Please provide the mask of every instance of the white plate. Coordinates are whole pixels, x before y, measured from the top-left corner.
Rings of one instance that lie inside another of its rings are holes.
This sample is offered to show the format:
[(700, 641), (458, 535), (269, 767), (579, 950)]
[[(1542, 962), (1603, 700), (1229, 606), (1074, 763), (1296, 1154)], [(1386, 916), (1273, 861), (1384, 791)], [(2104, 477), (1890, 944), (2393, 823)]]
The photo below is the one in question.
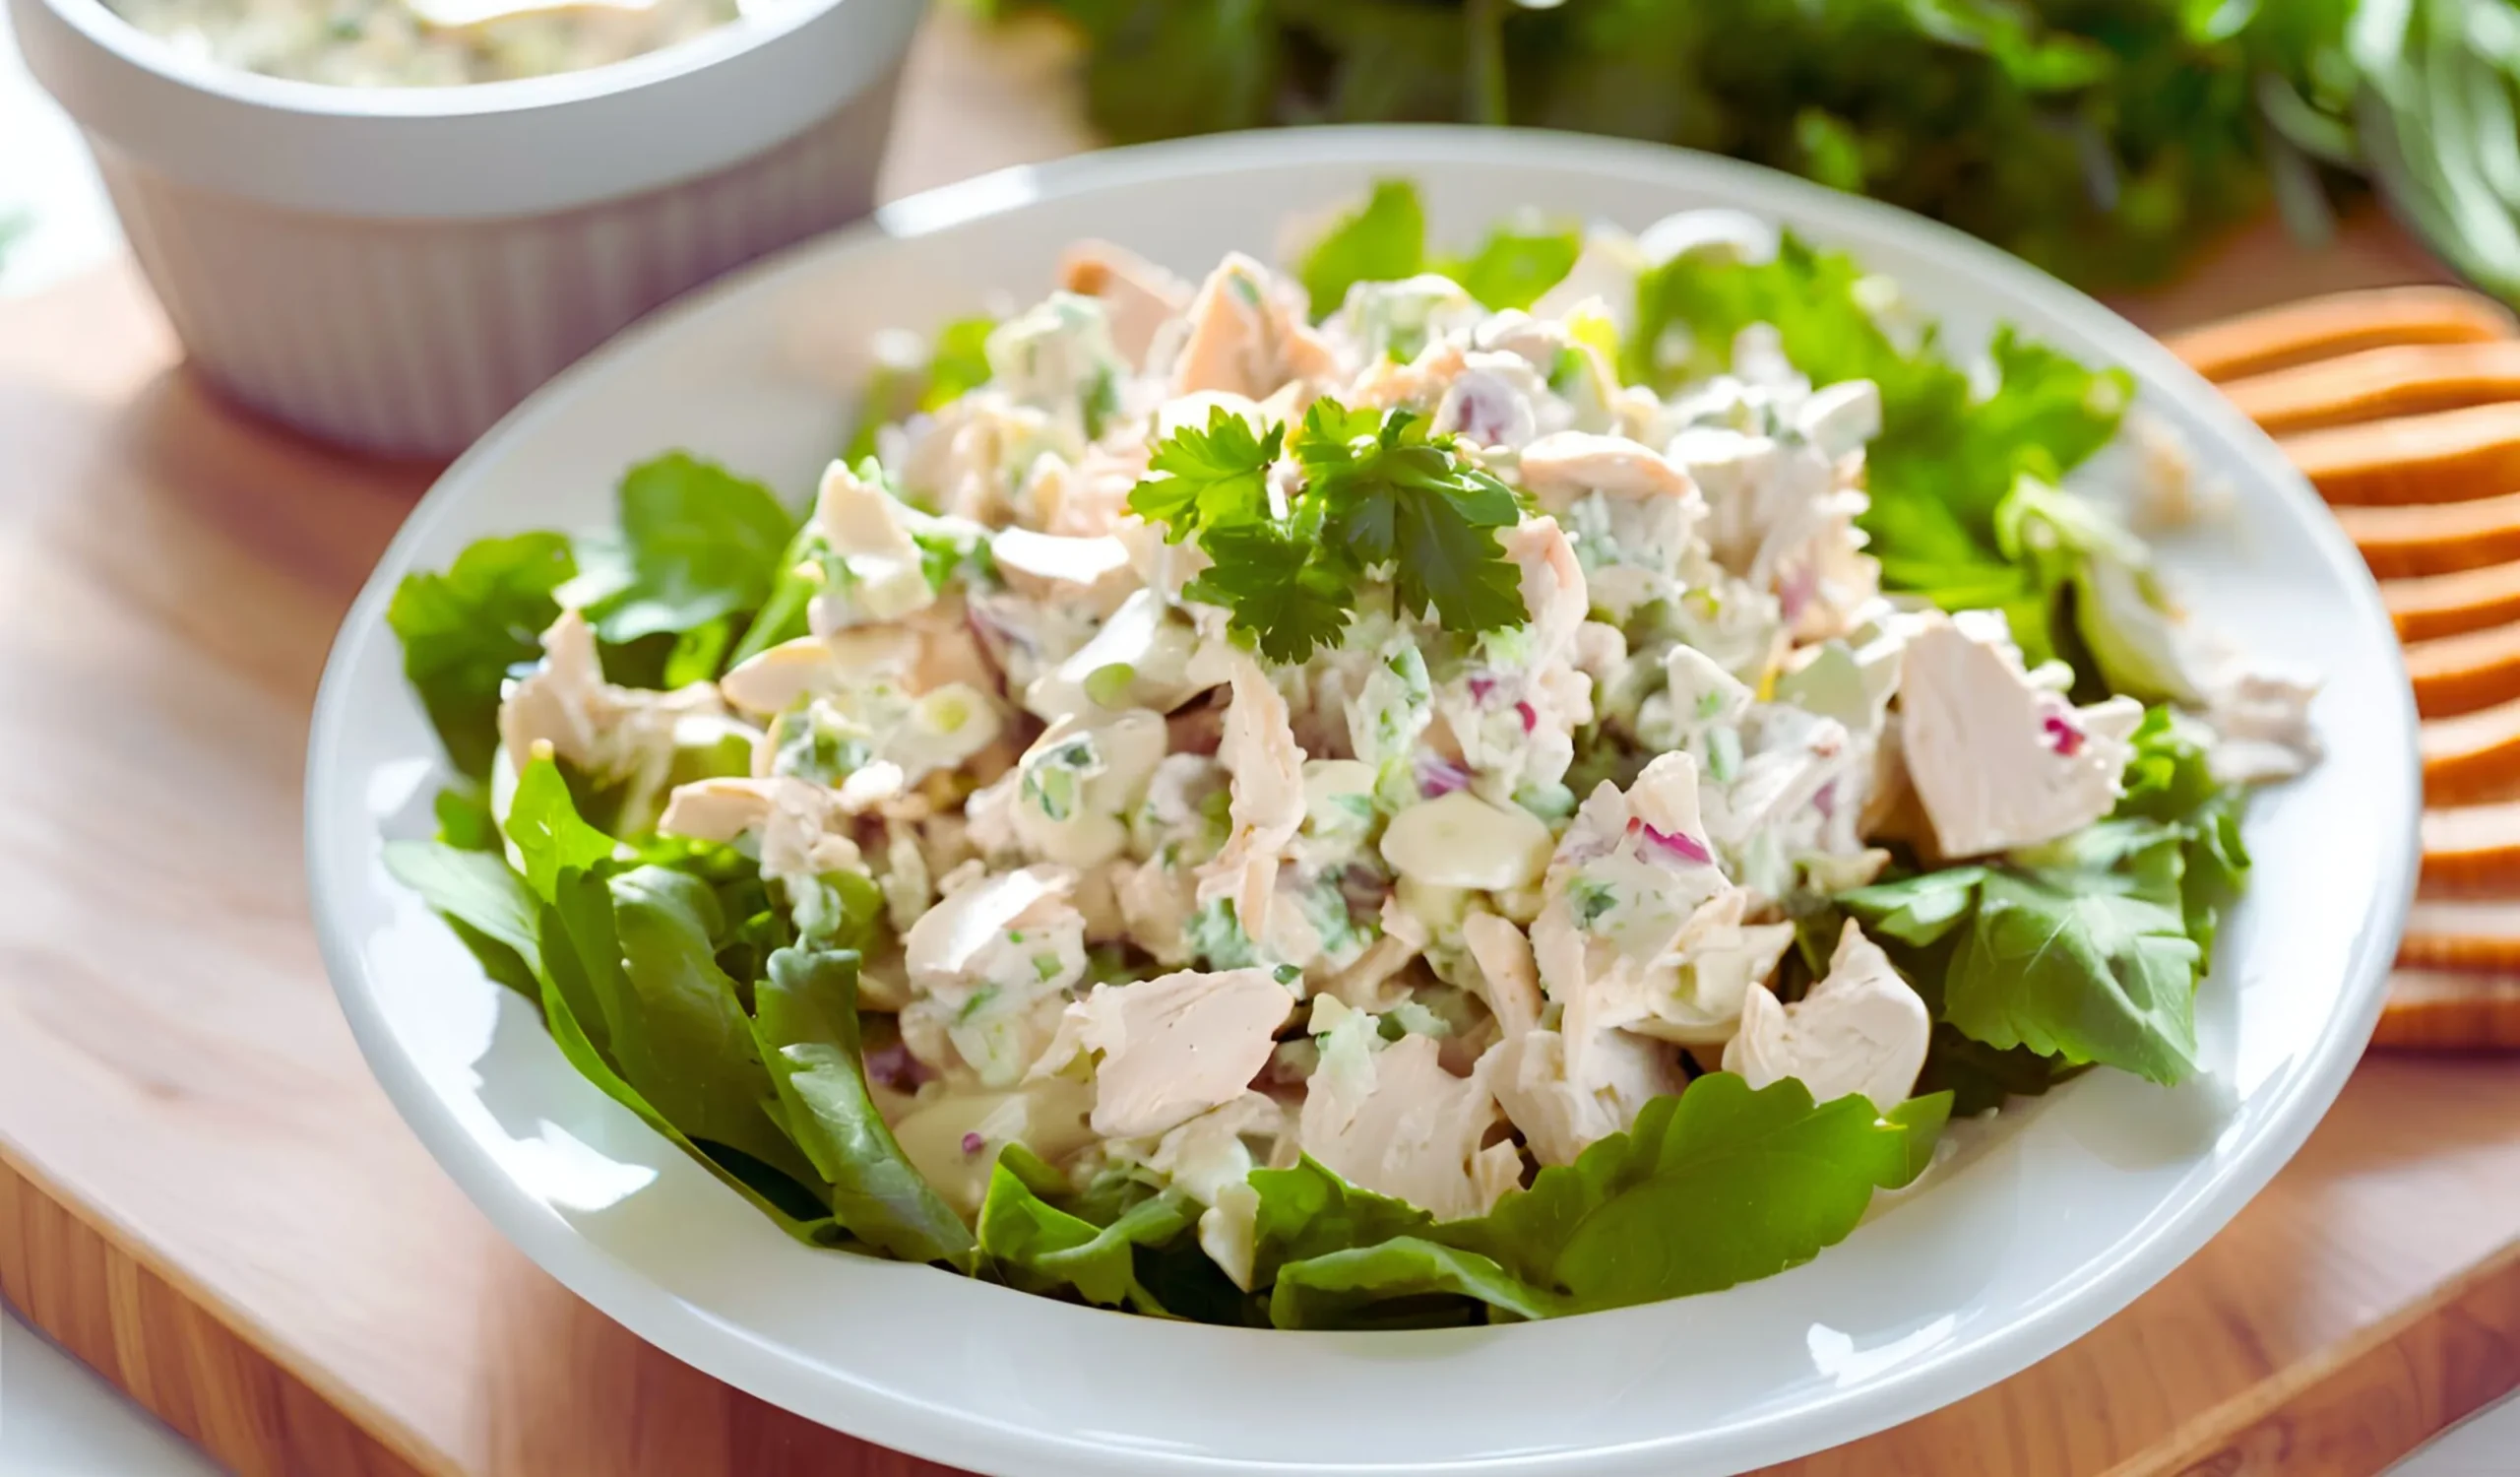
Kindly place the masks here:
[[(2357, 555), (2274, 447), (2160, 347), (2098, 305), (1988, 247), (1902, 213), (1727, 161), (1596, 139), (1430, 129), (1370, 129), (1231, 136), (1003, 172), (915, 198), (696, 295), (619, 339), (539, 392), (448, 472), (396, 540), (345, 624), (316, 707), (307, 794), (310, 883), (325, 956), (357, 1040), (413, 1129), (493, 1222), (556, 1278), (643, 1336), (717, 1377), (800, 1414), (914, 1453), (997, 1473), (1722, 1473), (1792, 1457), (1903, 1422), (2026, 1367), (2127, 1304), (2216, 1233), (2299, 1146), (2345, 1080), (2373, 1022), (2414, 874), (2418, 784), (2411, 700), (2388, 624)], [(2325, 671), (2316, 716), (2331, 756), (2311, 777), (2257, 802), (2247, 830), (2259, 864), (2249, 900), (2228, 928), (2199, 1010), (2208, 1074), (2174, 1092), (2104, 1070), (2062, 1088), (1961, 1169), (1795, 1272), (1720, 1294), (1540, 1324), (1407, 1334), (1298, 1334), (1168, 1323), (1059, 1304), (927, 1269), (800, 1248), (570, 1069), (524, 1002), (484, 979), (450, 933), (381, 869), (381, 839), (423, 831), (436, 748), (381, 617), (394, 583), (489, 532), (602, 524), (625, 466), (684, 446), (802, 495), (842, 436), (869, 336), (1045, 291), (1062, 244), (1095, 233), (1194, 274), (1231, 247), (1267, 253), (1290, 213), (1336, 205), (1390, 172), (1420, 182), (1438, 241), (1460, 241), (1520, 206), (1639, 227), (1679, 207), (1739, 206), (1856, 251), (1967, 339), (2002, 318), (2085, 359), (2121, 363), (2237, 496), (2234, 525), (2170, 552), (2183, 596), (2259, 652)]]

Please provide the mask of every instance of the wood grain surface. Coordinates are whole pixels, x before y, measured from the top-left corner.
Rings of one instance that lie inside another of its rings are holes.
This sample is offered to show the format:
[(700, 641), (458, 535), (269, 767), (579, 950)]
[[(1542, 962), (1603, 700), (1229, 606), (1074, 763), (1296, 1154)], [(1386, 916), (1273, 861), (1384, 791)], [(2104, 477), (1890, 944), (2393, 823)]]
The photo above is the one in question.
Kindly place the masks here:
[[(296, 1477), (872, 1477), (942, 1471), (776, 1412), (644, 1345), (522, 1260), (437, 1171), (372, 1083), (336, 1009), (313, 947), (300, 869), (298, 797), (307, 711), (335, 622), (431, 471), (345, 459), (228, 410), (185, 371), (146, 291), (120, 267), (0, 311), (0, 1296), (240, 1474)], [(2520, 1378), (2520, 1064), (2481, 1057), (2372, 1058), (2292, 1168), (2205, 1252), (2134, 1307), (2036, 1369), (1923, 1420), (1782, 1469), (1802, 1477), (2050, 1477), (2195, 1472), (2364, 1477)], [(1045, 33), (924, 48), (891, 180), (901, 190), (1010, 158), (1063, 153), (1078, 135), (1072, 115), (1000, 76), (1053, 76), (1059, 52)], [(2235, 248), (2257, 263), (2138, 307), (2153, 324), (2184, 322), (2319, 287), (2421, 275), (2392, 233), (2364, 229), (2342, 256), (2303, 260), (2257, 240)]]

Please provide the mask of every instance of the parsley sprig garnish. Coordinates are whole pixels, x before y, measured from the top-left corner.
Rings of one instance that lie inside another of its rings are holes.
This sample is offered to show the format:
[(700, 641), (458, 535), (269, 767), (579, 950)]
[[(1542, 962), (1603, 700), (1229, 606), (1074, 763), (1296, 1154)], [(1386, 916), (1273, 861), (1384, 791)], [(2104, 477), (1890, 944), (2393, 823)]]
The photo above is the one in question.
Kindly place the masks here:
[[(1165, 527), (1170, 543), (1195, 537), (1214, 563), (1183, 594), (1228, 610), (1230, 627), (1273, 662), (1297, 663), (1337, 643), (1353, 614), (1358, 592), (1385, 571), (1399, 610), (1415, 615), (1431, 610), (1445, 628), (1466, 634), (1521, 624), (1526, 618), (1517, 574), (1494, 533), (1517, 522), (1519, 509), (1511, 489), (1458, 453), (1450, 436), (1431, 435), (1424, 418), (1405, 410), (1381, 415), (1326, 399), (1314, 402), (1291, 442), (1276, 423), (1263, 434), (1221, 406), (1213, 409), (1206, 428), (1184, 426), (1157, 446), (1149, 475), (1130, 493), (1130, 510)], [(1301, 473), (1300, 480), (1270, 477), (1283, 449)]]

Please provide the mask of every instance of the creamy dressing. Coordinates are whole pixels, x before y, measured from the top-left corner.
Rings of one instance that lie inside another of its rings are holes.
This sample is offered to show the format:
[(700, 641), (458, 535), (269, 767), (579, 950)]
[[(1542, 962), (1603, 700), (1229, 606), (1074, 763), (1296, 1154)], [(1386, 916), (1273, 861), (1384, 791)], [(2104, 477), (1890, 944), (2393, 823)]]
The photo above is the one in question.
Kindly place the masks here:
[(110, 8), (128, 22), (194, 58), (271, 76), (344, 87), (445, 87), (533, 77), (601, 66), (671, 45), (787, 0), (612, 0), (576, 4), (570, 0), (109, 0)]

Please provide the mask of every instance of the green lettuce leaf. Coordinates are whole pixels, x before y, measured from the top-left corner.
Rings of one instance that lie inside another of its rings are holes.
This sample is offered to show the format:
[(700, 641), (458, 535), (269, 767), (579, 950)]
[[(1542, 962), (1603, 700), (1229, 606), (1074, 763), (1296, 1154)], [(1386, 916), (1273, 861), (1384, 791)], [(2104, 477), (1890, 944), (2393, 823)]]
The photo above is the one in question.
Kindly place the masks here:
[(537, 898), (498, 853), (457, 847), (443, 842), (402, 840), (387, 843), (382, 856), (389, 874), (420, 896), (448, 922), (490, 978), (538, 1003), (541, 993), (537, 978), (540, 950)]
[(1270, 1321), (1281, 1329), (1415, 1328), (1458, 1325), (1478, 1320), (1479, 1304), (1511, 1319), (1536, 1319), (1581, 1310), (1564, 1298), (1529, 1285), (1482, 1254), (1418, 1237), (1406, 1236), (1369, 1245), (1329, 1252), (1280, 1268), (1269, 1301)]
[(1946, 1022), (1936, 1021), (1925, 1060), (1915, 1088), (1919, 1094), (1947, 1094), (1952, 1116), (1968, 1118), (2001, 1107), (2009, 1098), (2042, 1096), (2051, 1087), (2088, 1069), (2021, 1048), (1998, 1049), (1973, 1040)]
[[(543, 1013), (554, 1040), (573, 1067), (750, 1202), (793, 1238), (810, 1246), (826, 1248), (843, 1244), (847, 1236), (837, 1222), (811, 1205), (812, 1196), (801, 1182), (756, 1173), (694, 1141), (623, 1077), (589, 1035), (584, 1018), (554, 982), (561, 970), (549, 967), (574, 947), (564, 930), (549, 925), (546, 909)], [(573, 893), (581, 883), (603, 884), (573, 870), (564, 881)], [(582, 962), (570, 965), (583, 978)]]
[(1911, 1142), (1940, 1129), (1936, 1114), (1920, 1109), (1912, 1124), (1883, 1120), (1859, 1094), (1817, 1105), (1799, 1080), (1788, 1078), (1754, 1091), (1736, 1074), (1718, 1072), (1699, 1077), (1680, 1094), (1649, 1102), (1629, 1131), (1590, 1145), (1572, 1165), (1545, 1167), (1527, 1190), (1506, 1195), (1484, 1218), (1437, 1226), (1431, 1238), (1482, 1255), (1522, 1282), (1564, 1295), (1570, 1311), (1589, 1311), (1713, 1291), (1797, 1266), (1851, 1233), (1876, 1190), (1908, 1185), (1926, 1158)]
[(1433, 1224), (1432, 1216), (1415, 1205), (1354, 1187), (1306, 1155), (1294, 1167), (1253, 1170), (1247, 1182), (1257, 1194), (1253, 1285), (1268, 1286), (1282, 1265), (1422, 1232)]
[(1982, 884), (1980, 907), (1943, 987), (1943, 1017), (1971, 1038), (1999, 1049), (2019, 1047), (2073, 1062), (2100, 1061), (2170, 1086), (2196, 1070), (2193, 1004), (2202, 959), (2176, 901), (2177, 840), (2164, 836), (2126, 869), (1989, 873)]
[[(2020, 1049), (2070, 1066), (2098, 1061), (2173, 1085), (2194, 1071), (2193, 999), (2204, 956), (2187, 931), (2179, 897), (2180, 837), (2147, 822), (2129, 822), (2126, 829), (2089, 833), (2080, 852), (2051, 851), (2043, 866), (1971, 868), (1966, 884), (1967, 909), (1920, 932), (1922, 948), (1900, 934), (1911, 901), (1907, 883), (1842, 894), (1837, 902), (1869, 928), (1880, 919), (1882, 941), (1940, 1018), (1966, 1037), (2001, 1053)], [(1931, 893), (1938, 908), (1955, 894)]]
[(810, 516), (797, 530), (780, 556), (772, 588), (724, 662), (727, 670), (779, 644), (810, 633), (809, 614), (811, 600), (820, 587), (819, 573), (829, 544)]
[(389, 606), (385, 619), (403, 645), (405, 671), (456, 769), (476, 779), (487, 775), (498, 738), (496, 720), (502, 682), (511, 668), (540, 659), (539, 635), (560, 613), (553, 592), (578, 572), (568, 539), (553, 532), (478, 540), (464, 549), (444, 573), (415, 572), (403, 578)]
[(1880, 943), (1899, 943), (1922, 949), (1935, 944), (1969, 920), (1978, 903), (1978, 888), (1987, 869), (1977, 866), (1961, 866), (1922, 873), (1894, 882), (1878, 884), (1841, 894), (1835, 902), (1859, 920), (1868, 935)]
[(596, 973), (597, 995), (608, 999), (609, 1053), (624, 1078), (694, 1140), (725, 1145), (806, 1184), (816, 1183), (815, 1170), (765, 1108), (778, 1094), (733, 980), (717, 967), (715, 938), (724, 929), (716, 898), (707, 883), (684, 872), (643, 866), (608, 880), (621, 967)]
[(1439, 259), (1431, 268), (1458, 282), (1473, 297), (1491, 310), (1527, 309), (1568, 275), (1581, 251), (1582, 233), (1575, 228), (1553, 229), (1544, 225), (1504, 225), (1493, 230), (1471, 256)]
[(1377, 181), (1365, 203), (1339, 219), (1298, 260), (1295, 273), (1307, 289), (1312, 313), (1317, 319), (1338, 311), (1354, 283), (1395, 281), (1430, 271), (1448, 277), (1490, 310), (1526, 309), (1569, 274), (1582, 249), (1582, 230), (1525, 219), (1494, 227), (1475, 250), (1465, 255), (1429, 256), (1423, 205), (1414, 183), (1403, 178)]
[(841, 456), (853, 465), (876, 454), (878, 433), (884, 425), (900, 422), (920, 411), (932, 411), (990, 380), (992, 372), (985, 354), (985, 343), (998, 321), (983, 315), (952, 320), (939, 329), (930, 342), (926, 358), (906, 364), (879, 363), (869, 375), (850, 437)]
[(673, 452), (631, 469), (619, 488), (619, 538), (617, 549), (598, 543), (581, 544), (581, 560), (592, 565), (590, 576), (573, 589), (601, 639), (618, 645), (664, 633), (683, 633), (757, 610), (771, 594), (797, 521), (766, 486), (682, 452)]
[[(549, 785), (522, 801), (529, 808), (561, 809), (536, 823), (555, 867), (540, 893), (495, 852), (467, 850), (436, 842), (395, 842), (384, 851), (389, 870), (444, 914), (493, 974), (537, 1003), (555, 1042), (573, 1067), (755, 1204), (790, 1235), (810, 1245), (832, 1247), (844, 1238), (840, 1227), (823, 1211), (811, 1181), (757, 1158), (738, 1144), (700, 1145), (624, 1077), (601, 1044), (613, 1035), (602, 1015), (606, 1007), (624, 1011), (630, 998), (610, 893), (601, 871), (611, 867), (611, 843), (567, 810), (567, 790), (552, 770)], [(627, 1036), (643, 1041), (647, 1022), (632, 1017)]]
[(613, 838), (583, 820), (570, 790), (555, 761), (545, 753), (526, 758), (504, 826), (522, 861), (525, 879), (534, 894), (546, 902), (554, 902), (556, 883), (563, 870), (585, 871), (615, 857), (617, 845)]
[(492, 813), (483, 785), (468, 781), (446, 786), (433, 799), (432, 805), (439, 840), (459, 849), (497, 852), (502, 850), (504, 834)]
[(2135, 752), (2123, 776), (2124, 790), (2113, 815), (2148, 820), (2172, 828), (2181, 840), (2181, 906), (2190, 938), (2210, 954), (2223, 914), (2238, 901), (2252, 865), (2240, 830), (2246, 792), (2216, 781), (2210, 763), (2211, 733), (2203, 724), (2166, 707), (2151, 708), (2131, 739)]
[(1172, 1190), (1138, 1200), (1103, 1225), (1052, 1202), (1069, 1198), (1065, 1178), (1020, 1143), (1008, 1143), (995, 1164), (978, 1222), (978, 1244), (992, 1273), (1009, 1285), (1028, 1292), (1053, 1294), (1071, 1291), (1089, 1303), (1160, 1314), (1167, 1312), (1139, 1281), (1136, 1259), (1137, 1248), (1166, 1246), (1183, 1235), (1195, 1221), (1198, 1208)]
[(382, 853), (389, 875), (421, 896), (431, 907), (530, 960), (538, 958), (540, 948), (536, 896), (497, 853), (461, 849), (438, 841), (389, 841)]
[(831, 1192), (833, 1215), (853, 1236), (903, 1260), (946, 1263), (969, 1271), (974, 1244), (971, 1233), (910, 1163), (874, 1105), (865, 1080), (856, 1005), (858, 958), (850, 952), (784, 948), (770, 955), (767, 977), (754, 986), (759, 1053), (770, 1071), (789, 1131)]
[(1919, 1092), (1885, 1114), (1884, 1122), (1894, 1124), (1906, 1130), (1903, 1145), (1907, 1156), (1905, 1170), (1893, 1188), (1913, 1184), (1931, 1166), (1935, 1151), (1953, 1114), (1954, 1100), (1950, 1093), (1942, 1091)]
[(1422, 205), (1414, 184), (1404, 179), (1377, 180), (1366, 203), (1340, 219), (1296, 261), (1295, 274), (1307, 291), (1312, 315), (1321, 319), (1338, 310), (1354, 283), (1403, 280), (1426, 269), (1426, 226)]

